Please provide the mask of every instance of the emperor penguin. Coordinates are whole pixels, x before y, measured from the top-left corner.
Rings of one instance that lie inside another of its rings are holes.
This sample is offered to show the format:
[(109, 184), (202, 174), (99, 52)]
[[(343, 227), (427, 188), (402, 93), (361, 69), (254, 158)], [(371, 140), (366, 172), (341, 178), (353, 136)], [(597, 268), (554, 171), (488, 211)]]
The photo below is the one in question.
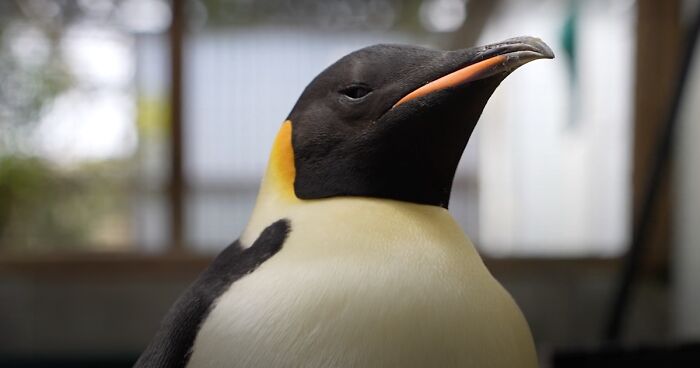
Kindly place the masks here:
[(134, 367), (435, 367), (512, 368), (537, 366), (536, 352), (528, 324), (513, 299), (488, 271), (474, 246), (447, 210), (455, 171), (466, 144), (491, 94), (511, 71), (532, 60), (555, 57), (549, 47), (537, 38), (519, 37), (488, 45), (453, 51), (440, 51), (414, 46), (386, 44), (370, 46), (348, 54), (323, 71), (306, 87), (276, 136), (253, 213), (240, 238), (223, 250), (173, 305)]

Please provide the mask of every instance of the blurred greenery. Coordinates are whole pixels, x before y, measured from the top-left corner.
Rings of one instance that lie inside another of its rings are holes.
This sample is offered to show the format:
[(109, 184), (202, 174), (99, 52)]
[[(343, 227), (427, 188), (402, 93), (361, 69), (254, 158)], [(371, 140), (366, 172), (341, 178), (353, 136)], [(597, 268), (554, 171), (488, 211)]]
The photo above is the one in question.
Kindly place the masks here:
[[(34, 157), (8, 156), (0, 158), (0, 250), (30, 250), (35, 251), (62, 248), (79, 248), (101, 243), (105, 246), (120, 247), (119, 240), (125, 240), (123, 235), (114, 232), (126, 232), (128, 226), (118, 214), (128, 212), (128, 200), (125, 189), (126, 184), (119, 168), (127, 163), (113, 162), (102, 162), (83, 165), (73, 170), (68, 171), (55, 169), (45, 161)], [(116, 244), (105, 244), (106, 241), (116, 241)]]
[[(14, 1), (1, 1), (0, 6), (0, 251), (50, 251), (59, 249), (101, 246), (100, 248), (120, 246), (127, 242), (128, 226), (125, 215), (129, 211), (126, 187), (130, 164), (124, 161), (110, 160), (78, 164), (67, 167), (61, 166), (40, 155), (34, 140), (36, 128), (45, 112), (59, 96), (75, 87), (75, 78), (65, 61), (61, 46), (66, 26), (82, 17), (75, 2), (45, 2), (41, 8), (33, 7), (34, 2)], [(59, 13), (46, 15), (52, 4), (58, 6)]]

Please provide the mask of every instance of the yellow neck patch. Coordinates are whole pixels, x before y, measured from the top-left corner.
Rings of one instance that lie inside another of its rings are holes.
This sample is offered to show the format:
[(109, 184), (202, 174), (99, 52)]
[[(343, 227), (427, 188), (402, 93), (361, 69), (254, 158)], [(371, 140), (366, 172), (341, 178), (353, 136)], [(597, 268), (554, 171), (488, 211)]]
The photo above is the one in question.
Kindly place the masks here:
[(290, 120), (286, 120), (282, 125), (277, 135), (273, 145), (266, 176), (274, 187), (275, 191), (281, 194), (285, 197), (296, 198), (294, 191), (294, 183), (296, 171), (294, 160), (294, 153), (292, 145), (292, 125)]

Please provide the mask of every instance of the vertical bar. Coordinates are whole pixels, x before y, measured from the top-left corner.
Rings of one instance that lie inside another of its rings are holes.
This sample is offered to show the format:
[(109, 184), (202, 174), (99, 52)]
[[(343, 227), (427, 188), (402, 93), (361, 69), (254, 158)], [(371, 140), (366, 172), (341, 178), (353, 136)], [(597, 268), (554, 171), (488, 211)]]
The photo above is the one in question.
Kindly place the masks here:
[[(644, 202), (648, 192), (648, 178), (652, 171), (659, 137), (666, 122), (672, 95), (677, 82), (682, 35), (681, 20), (681, 0), (658, 1), (654, 0), (639, 0), (637, 4), (637, 23), (635, 87), (633, 159), (633, 223), (638, 223), (643, 212)], [(646, 270), (662, 273), (667, 271), (670, 250), (671, 224), (670, 175), (666, 173), (659, 189), (659, 199), (653, 203), (653, 212), (659, 214), (651, 224), (645, 239), (648, 243), (642, 263)]]
[[(667, 216), (660, 216), (664, 208), (670, 207), (668, 179), (671, 166), (675, 131), (678, 113), (700, 28), (700, 12), (693, 25), (687, 31), (684, 47), (678, 51), (682, 39), (679, 27), (679, 1), (659, 2), (646, 0), (639, 2), (638, 36), (637, 100), (636, 129), (650, 128), (643, 132), (638, 131), (635, 135), (635, 154), (639, 155), (640, 151), (648, 151), (646, 165), (635, 165), (636, 170), (643, 166), (643, 172), (635, 173), (635, 188), (641, 188), (635, 199), (635, 221), (632, 242), (619, 277), (605, 332), (605, 339), (611, 341), (619, 340), (622, 334), (635, 282), (638, 278), (639, 268), (655, 238), (652, 234)], [(644, 146), (640, 146), (640, 136), (651, 136)], [(644, 111), (652, 113), (651, 117), (639, 113)], [(649, 112), (649, 104), (655, 108)], [(639, 163), (639, 156), (634, 160)], [(656, 221), (657, 227), (652, 226)]]
[(171, 81), (170, 110), (171, 127), (170, 134), (170, 164), (169, 191), (170, 213), (170, 235), (171, 249), (178, 250), (184, 249), (185, 233), (185, 198), (186, 184), (183, 167), (183, 154), (184, 150), (183, 133), (183, 109), (182, 102), (183, 80), (182, 76), (183, 68), (183, 43), (185, 22), (184, 15), (184, 0), (172, 0), (172, 19), (169, 31), (171, 69), (170, 70)]

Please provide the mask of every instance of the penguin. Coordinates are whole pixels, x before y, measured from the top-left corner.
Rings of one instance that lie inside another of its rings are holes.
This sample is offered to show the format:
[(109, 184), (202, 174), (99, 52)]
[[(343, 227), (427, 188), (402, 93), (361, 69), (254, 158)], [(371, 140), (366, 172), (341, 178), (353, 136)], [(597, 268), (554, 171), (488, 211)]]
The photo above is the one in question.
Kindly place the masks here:
[(239, 239), (222, 251), (175, 303), (134, 367), (537, 367), (537, 357), (530, 329), (518, 306), (504, 288), (491, 275), (470, 240), (447, 210), (455, 171), (466, 144), (491, 94), (510, 72), (530, 61), (555, 57), (549, 46), (537, 38), (519, 37), (488, 45), (453, 51), (442, 51), (407, 45), (384, 44), (367, 47), (345, 56), (320, 73), (304, 90), (276, 136), (251, 218)]

